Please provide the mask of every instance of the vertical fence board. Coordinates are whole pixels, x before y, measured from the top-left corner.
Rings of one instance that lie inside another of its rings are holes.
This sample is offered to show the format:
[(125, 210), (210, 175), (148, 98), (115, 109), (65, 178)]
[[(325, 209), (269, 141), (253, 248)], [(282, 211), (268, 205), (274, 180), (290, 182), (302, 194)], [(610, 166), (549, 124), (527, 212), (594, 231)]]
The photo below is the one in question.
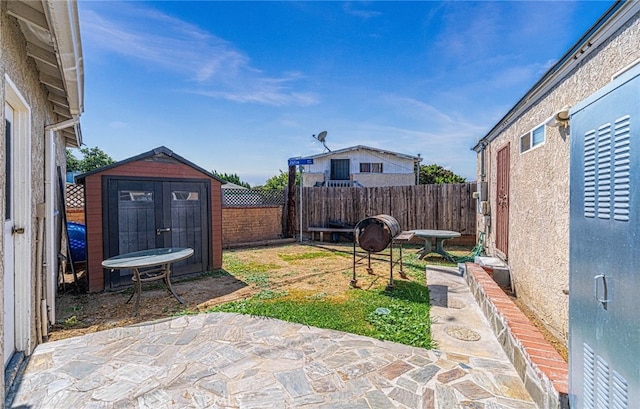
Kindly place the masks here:
[(328, 226), (329, 222), (341, 222), (355, 225), (361, 219), (379, 214), (389, 214), (396, 218), (403, 229), (435, 229), (459, 231), (463, 234), (476, 234), (476, 200), (471, 197), (477, 186), (473, 183), (451, 185), (427, 185), (361, 188), (343, 187), (339, 188), (321, 187), (309, 187), (303, 189), (303, 230), (310, 226)]

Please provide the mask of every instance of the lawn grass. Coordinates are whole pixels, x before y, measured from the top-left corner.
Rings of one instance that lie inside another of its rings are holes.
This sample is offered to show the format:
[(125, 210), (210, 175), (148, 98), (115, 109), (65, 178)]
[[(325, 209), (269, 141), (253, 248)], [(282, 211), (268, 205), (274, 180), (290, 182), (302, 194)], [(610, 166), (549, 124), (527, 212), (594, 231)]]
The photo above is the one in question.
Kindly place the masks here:
[[(425, 269), (426, 261), (418, 260), (417, 255), (408, 248), (404, 257), (404, 271), (409, 279), (394, 281), (395, 287), (386, 289), (387, 282), (380, 281), (363, 289), (346, 288), (339, 294), (329, 295), (321, 291), (292, 288), (282, 289), (271, 283), (270, 279), (279, 275), (275, 271), (282, 267), (274, 263), (261, 265), (255, 262), (244, 263), (231, 253), (224, 254), (224, 269), (239, 279), (257, 286), (261, 291), (250, 298), (213, 307), (207, 312), (231, 312), (275, 318), (300, 324), (342, 331), (429, 349), (433, 347), (430, 332), (429, 303), (429, 294), (425, 280)], [(295, 254), (289, 254), (285, 251), (278, 252), (278, 258), (288, 264), (287, 268), (294, 268), (297, 262), (311, 262), (329, 257), (351, 257), (349, 248), (330, 251), (311, 247), (306, 252)], [(443, 261), (436, 264), (453, 266), (453, 264)], [(342, 274), (348, 276), (351, 272), (344, 270)]]
[[(316, 327), (331, 329), (427, 348), (431, 348), (428, 295), (428, 291), (426, 287), (410, 281), (397, 281), (394, 289), (389, 291), (382, 289), (364, 291), (357, 289), (352, 289), (339, 296), (327, 296), (321, 293), (290, 291), (278, 293), (266, 290), (251, 298), (214, 307), (208, 312), (233, 312), (274, 318)], [(387, 314), (375, 313), (384, 308), (388, 310)]]

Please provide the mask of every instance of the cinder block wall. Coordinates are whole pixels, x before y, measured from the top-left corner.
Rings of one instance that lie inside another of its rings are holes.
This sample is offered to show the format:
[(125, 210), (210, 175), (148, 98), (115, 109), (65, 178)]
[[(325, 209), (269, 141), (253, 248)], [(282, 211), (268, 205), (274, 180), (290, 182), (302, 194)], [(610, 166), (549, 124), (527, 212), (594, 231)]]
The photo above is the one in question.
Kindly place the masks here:
[(241, 243), (247, 243), (265, 240), (272, 240), (282, 238), (282, 225), (283, 209), (280, 205), (279, 207), (271, 207), (249, 208), (224, 207), (222, 210), (222, 226), (223, 246)]

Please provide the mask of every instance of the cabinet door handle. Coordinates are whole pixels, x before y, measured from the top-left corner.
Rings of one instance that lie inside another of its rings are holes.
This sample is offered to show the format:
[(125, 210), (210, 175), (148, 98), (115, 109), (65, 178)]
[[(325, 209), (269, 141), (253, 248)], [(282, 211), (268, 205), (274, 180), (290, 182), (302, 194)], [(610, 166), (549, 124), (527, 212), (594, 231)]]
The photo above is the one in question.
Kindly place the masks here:
[(162, 233), (166, 232), (170, 232), (171, 230), (171, 228), (160, 228), (156, 230), (156, 234), (159, 235)]
[[(595, 276), (594, 277), (594, 296), (597, 301), (604, 304), (610, 302), (608, 295), (608, 288), (605, 274), (600, 274)], [(602, 285), (603, 292), (602, 296), (600, 295), (598, 282), (601, 281)]]
[(11, 233), (14, 234), (24, 234), (25, 232), (25, 228), (21, 227), (20, 228), (13, 226), (11, 230)]

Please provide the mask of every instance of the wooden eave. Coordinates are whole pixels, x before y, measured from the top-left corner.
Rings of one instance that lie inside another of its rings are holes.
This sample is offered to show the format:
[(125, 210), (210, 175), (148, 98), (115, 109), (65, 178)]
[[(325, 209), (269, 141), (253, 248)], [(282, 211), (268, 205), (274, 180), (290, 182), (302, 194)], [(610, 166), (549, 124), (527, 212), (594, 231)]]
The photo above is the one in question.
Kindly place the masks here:
[[(83, 110), (83, 70), (76, 5), (74, 1), (55, 1), (13, 0), (6, 2), (7, 13), (16, 19), (25, 38), (27, 55), (33, 59), (39, 72), (39, 80), (46, 90), (54, 113), (53, 123), (59, 123), (72, 119), (78, 120)], [(64, 138), (67, 146), (78, 147), (82, 144), (80, 127), (78, 123), (60, 131)], [(61, 57), (62, 52), (72, 55), (71, 60)]]

